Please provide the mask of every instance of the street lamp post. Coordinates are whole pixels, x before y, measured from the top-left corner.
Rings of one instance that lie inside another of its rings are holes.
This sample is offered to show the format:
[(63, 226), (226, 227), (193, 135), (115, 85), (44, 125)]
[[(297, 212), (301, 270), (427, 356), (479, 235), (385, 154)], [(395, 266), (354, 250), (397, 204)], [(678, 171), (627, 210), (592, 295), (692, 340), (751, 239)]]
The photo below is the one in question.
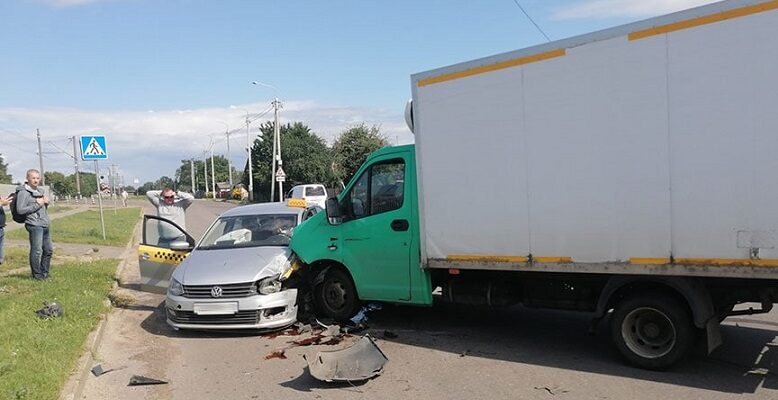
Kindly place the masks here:
[[(253, 81), (252, 84), (255, 85), (267, 87), (273, 89), (276, 93), (273, 104), (275, 111), (274, 134), (271, 167), (271, 178), (270, 183), (271, 189), (270, 198), (270, 202), (274, 201), (275, 191), (275, 186), (276, 162), (278, 161), (279, 168), (282, 163), (280, 156), (280, 138), (278, 122), (278, 110), (280, 103), (278, 100), (278, 89), (274, 86), (258, 81)], [(279, 198), (281, 202), (283, 198), (283, 194), (279, 192)], [(280, 191), (282, 188), (282, 183), (279, 181), (280, 187)]]

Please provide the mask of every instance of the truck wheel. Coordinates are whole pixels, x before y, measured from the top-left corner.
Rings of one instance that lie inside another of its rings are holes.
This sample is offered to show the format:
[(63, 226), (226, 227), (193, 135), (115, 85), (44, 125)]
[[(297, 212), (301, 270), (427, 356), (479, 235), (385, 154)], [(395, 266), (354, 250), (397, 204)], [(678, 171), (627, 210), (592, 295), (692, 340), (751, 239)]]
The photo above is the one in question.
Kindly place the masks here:
[(316, 286), (314, 290), (316, 307), (320, 315), (334, 319), (338, 321), (346, 321), (356, 314), (359, 304), (356, 289), (349, 275), (339, 268), (330, 268), (321, 283)]
[(668, 368), (685, 357), (693, 347), (694, 339), (694, 329), (689, 311), (683, 304), (671, 297), (655, 293), (637, 295), (626, 299), (616, 306), (611, 321), (611, 334), (616, 346), (624, 358), (630, 363), (638, 367), (646, 369), (657, 370)]

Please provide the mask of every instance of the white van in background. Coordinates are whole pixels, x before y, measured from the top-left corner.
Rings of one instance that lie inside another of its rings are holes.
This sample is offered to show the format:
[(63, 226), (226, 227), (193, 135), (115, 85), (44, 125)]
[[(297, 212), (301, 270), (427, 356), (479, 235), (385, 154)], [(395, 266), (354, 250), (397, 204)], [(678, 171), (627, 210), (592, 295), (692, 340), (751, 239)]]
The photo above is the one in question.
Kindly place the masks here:
[(317, 205), (324, 209), (327, 197), (327, 192), (325, 186), (320, 184), (306, 184), (304, 185), (298, 185), (293, 187), (287, 194), (287, 199), (292, 198), (298, 198), (306, 200), (309, 205)]

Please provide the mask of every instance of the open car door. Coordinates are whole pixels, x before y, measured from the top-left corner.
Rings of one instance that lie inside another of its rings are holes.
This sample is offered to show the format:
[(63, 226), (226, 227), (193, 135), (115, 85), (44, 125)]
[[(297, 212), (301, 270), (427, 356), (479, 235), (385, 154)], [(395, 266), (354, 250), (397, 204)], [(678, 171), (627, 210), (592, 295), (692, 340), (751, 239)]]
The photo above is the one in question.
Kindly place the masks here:
[(165, 294), (168, 287), (170, 278), (175, 268), (189, 255), (195, 244), (194, 238), (187, 233), (176, 224), (164, 218), (150, 215), (144, 215), (142, 240), (138, 248), (141, 290), (149, 292)]

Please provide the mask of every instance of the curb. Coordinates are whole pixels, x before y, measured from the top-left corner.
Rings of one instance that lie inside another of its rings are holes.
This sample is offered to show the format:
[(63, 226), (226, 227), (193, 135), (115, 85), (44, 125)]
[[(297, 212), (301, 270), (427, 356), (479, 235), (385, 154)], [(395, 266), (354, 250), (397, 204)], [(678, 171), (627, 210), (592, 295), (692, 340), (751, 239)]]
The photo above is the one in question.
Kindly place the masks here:
[[(120, 313), (121, 309), (112, 309), (100, 321), (97, 326), (87, 338), (87, 344), (85, 353), (80, 357), (76, 370), (81, 372), (73, 373), (63, 387), (59, 397), (60, 400), (74, 400), (82, 397), (84, 388), (89, 375), (91, 371), (91, 365), (96, 361), (94, 357), (100, 346), (109, 320), (115, 311)], [(137, 222), (133, 232), (132, 238), (125, 247), (115, 274), (115, 278), (112, 289), (116, 289), (127, 264), (127, 259), (135, 245), (136, 240), (143, 220)], [(73, 386), (72, 381), (73, 377), (77, 377), (75, 386), (72, 391), (68, 390), (68, 386)], [(109, 306), (111, 301), (106, 298), (104, 301)]]

